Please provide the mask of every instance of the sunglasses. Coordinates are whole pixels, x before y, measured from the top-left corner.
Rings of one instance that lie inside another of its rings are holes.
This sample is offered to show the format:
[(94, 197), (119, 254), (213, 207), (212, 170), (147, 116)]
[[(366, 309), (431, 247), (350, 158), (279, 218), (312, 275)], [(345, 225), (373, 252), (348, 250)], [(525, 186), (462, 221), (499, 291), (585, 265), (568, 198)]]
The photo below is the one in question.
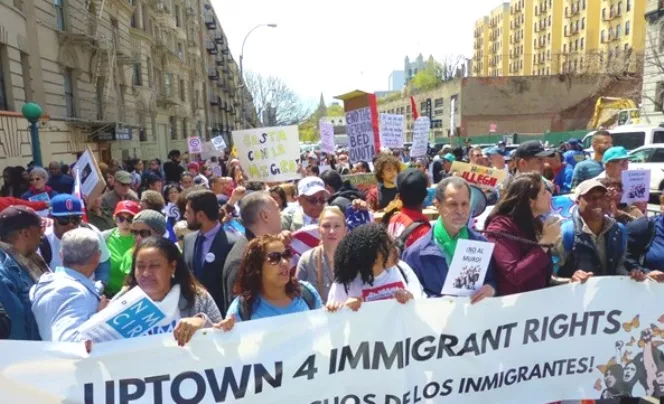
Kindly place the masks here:
[(120, 215), (116, 217), (116, 221), (119, 223), (125, 223), (131, 224), (133, 221), (133, 217)]
[(282, 252), (274, 252), (267, 254), (267, 262), (272, 265), (276, 265), (280, 263), (282, 260), (287, 260), (285, 261), (290, 262), (293, 256), (293, 253), (288, 249)]
[(43, 179), (39, 177), (33, 177), (35, 178), (30, 178), (30, 182), (37, 182)]
[(54, 217), (54, 219), (58, 224), (62, 226), (66, 226), (70, 224), (70, 223), (76, 226), (79, 225), (82, 221), (82, 216), (67, 216), (63, 217)]
[(152, 231), (150, 230), (145, 229), (143, 230), (131, 230), (131, 234), (136, 237), (139, 236), (142, 238), (147, 238), (152, 236)]
[(305, 197), (306, 201), (311, 204), (314, 205), (324, 205), (327, 203), (327, 199), (323, 197), (319, 198), (311, 197)]

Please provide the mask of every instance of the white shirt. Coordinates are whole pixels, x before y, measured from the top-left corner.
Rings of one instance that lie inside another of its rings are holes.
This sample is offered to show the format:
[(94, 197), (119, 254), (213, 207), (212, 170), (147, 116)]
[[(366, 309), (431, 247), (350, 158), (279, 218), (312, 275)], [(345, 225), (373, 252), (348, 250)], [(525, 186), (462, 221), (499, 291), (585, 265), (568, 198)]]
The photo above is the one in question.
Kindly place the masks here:
[[(47, 263), (52, 270), (59, 266), (62, 266), (62, 259), (60, 255), (61, 247), (61, 240), (55, 235), (52, 224), (51, 226), (47, 227), (44, 234), (51, 247), (52, 255), (51, 263)], [(98, 236), (100, 248), (100, 264), (110, 259), (110, 253), (106, 245), (106, 243), (102, 234), (97, 228), (90, 224), (87, 224), (95, 233)]]
[[(373, 285), (363, 283), (361, 277), (359, 276), (347, 286), (347, 292), (345, 286), (337, 283), (333, 283), (328, 294), (328, 302), (336, 302), (343, 303), (349, 298), (361, 298), (366, 302), (390, 299), (394, 297), (394, 293), (399, 289), (404, 289), (410, 291), (416, 299), (422, 298), (426, 297), (424, 293), (420, 282), (413, 270), (406, 262), (399, 261), (398, 265), (401, 270), (395, 266), (388, 269), (376, 277), (374, 279)], [(407, 280), (403, 280), (402, 270)]]

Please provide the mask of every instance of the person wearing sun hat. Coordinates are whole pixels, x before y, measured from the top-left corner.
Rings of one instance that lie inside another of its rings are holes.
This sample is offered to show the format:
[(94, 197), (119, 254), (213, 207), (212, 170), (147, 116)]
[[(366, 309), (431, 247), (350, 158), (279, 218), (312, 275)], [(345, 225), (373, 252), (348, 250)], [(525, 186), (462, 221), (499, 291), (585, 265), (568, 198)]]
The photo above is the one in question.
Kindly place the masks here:
[(131, 226), (134, 218), (141, 210), (140, 206), (135, 201), (120, 201), (116, 206), (113, 219), (117, 227), (113, 229), (103, 232), (107, 247), (110, 253), (110, 274), (108, 283), (105, 290), (107, 296), (111, 297), (121, 289), (124, 281), (125, 275), (121, 270), (121, 266), (124, 256), (135, 244), (135, 240), (131, 232)]

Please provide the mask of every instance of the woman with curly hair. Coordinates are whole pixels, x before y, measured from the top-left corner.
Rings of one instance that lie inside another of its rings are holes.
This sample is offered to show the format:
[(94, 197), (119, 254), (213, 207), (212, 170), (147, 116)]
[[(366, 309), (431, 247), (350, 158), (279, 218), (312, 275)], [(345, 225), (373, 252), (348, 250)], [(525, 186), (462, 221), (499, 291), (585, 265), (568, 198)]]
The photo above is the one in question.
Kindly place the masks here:
[(358, 227), (344, 237), (339, 244), (334, 255), (334, 279), (335, 283), (331, 286), (328, 297), (328, 309), (333, 310), (344, 305), (356, 311), (365, 302), (395, 298), (402, 304), (415, 297), (419, 298), (423, 296), (421, 284), (412, 269), (405, 263), (398, 260), (397, 252), (392, 240), (384, 226), (376, 223), (371, 223)]
[(280, 238), (270, 235), (264, 235), (250, 241), (247, 246), (233, 291), (236, 296), (228, 310), (226, 318), (234, 317), (236, 321), (245, 321), (288, 314), (321, 308), (322, 304), (320, 296), (313, 286), (306, 282), (300, 281), (291, 276), (290, 270), (292, 253), (284, 244)]
[(383, 210), (391, 202), (397, 197), (397, 193), (396, 180), (397, 176), (401, 170), (401, 163), (399, 159), (390, 154), (381, 154), (376, 160), (374, 167), (375, 176), (378, 182), (378, 186), (369, 190), (367, 194), (366, 200), (372, 210), (377, 211)]

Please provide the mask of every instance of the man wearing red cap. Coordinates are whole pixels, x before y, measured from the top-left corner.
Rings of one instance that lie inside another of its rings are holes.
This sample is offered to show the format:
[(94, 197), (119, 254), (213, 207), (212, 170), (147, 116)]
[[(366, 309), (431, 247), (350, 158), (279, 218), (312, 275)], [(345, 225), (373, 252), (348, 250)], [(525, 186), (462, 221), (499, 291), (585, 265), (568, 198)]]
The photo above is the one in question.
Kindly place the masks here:
[(126, 253), (133, 248), (135, 244), (135, 240), (131, 232), (131, 226), (134, 218), (141, 210), (139, 204), (133, 201), (120, 201), (116, 206), (113, 219), (117, 227), (113, 229), (103, 232), (104, 238), (110, 254), (110, 272), (108, 284), (106, 285), (105, 292), (110, 298), (117, 293), (123, 286), (125, 275), (121, 268), (121, 264)]

